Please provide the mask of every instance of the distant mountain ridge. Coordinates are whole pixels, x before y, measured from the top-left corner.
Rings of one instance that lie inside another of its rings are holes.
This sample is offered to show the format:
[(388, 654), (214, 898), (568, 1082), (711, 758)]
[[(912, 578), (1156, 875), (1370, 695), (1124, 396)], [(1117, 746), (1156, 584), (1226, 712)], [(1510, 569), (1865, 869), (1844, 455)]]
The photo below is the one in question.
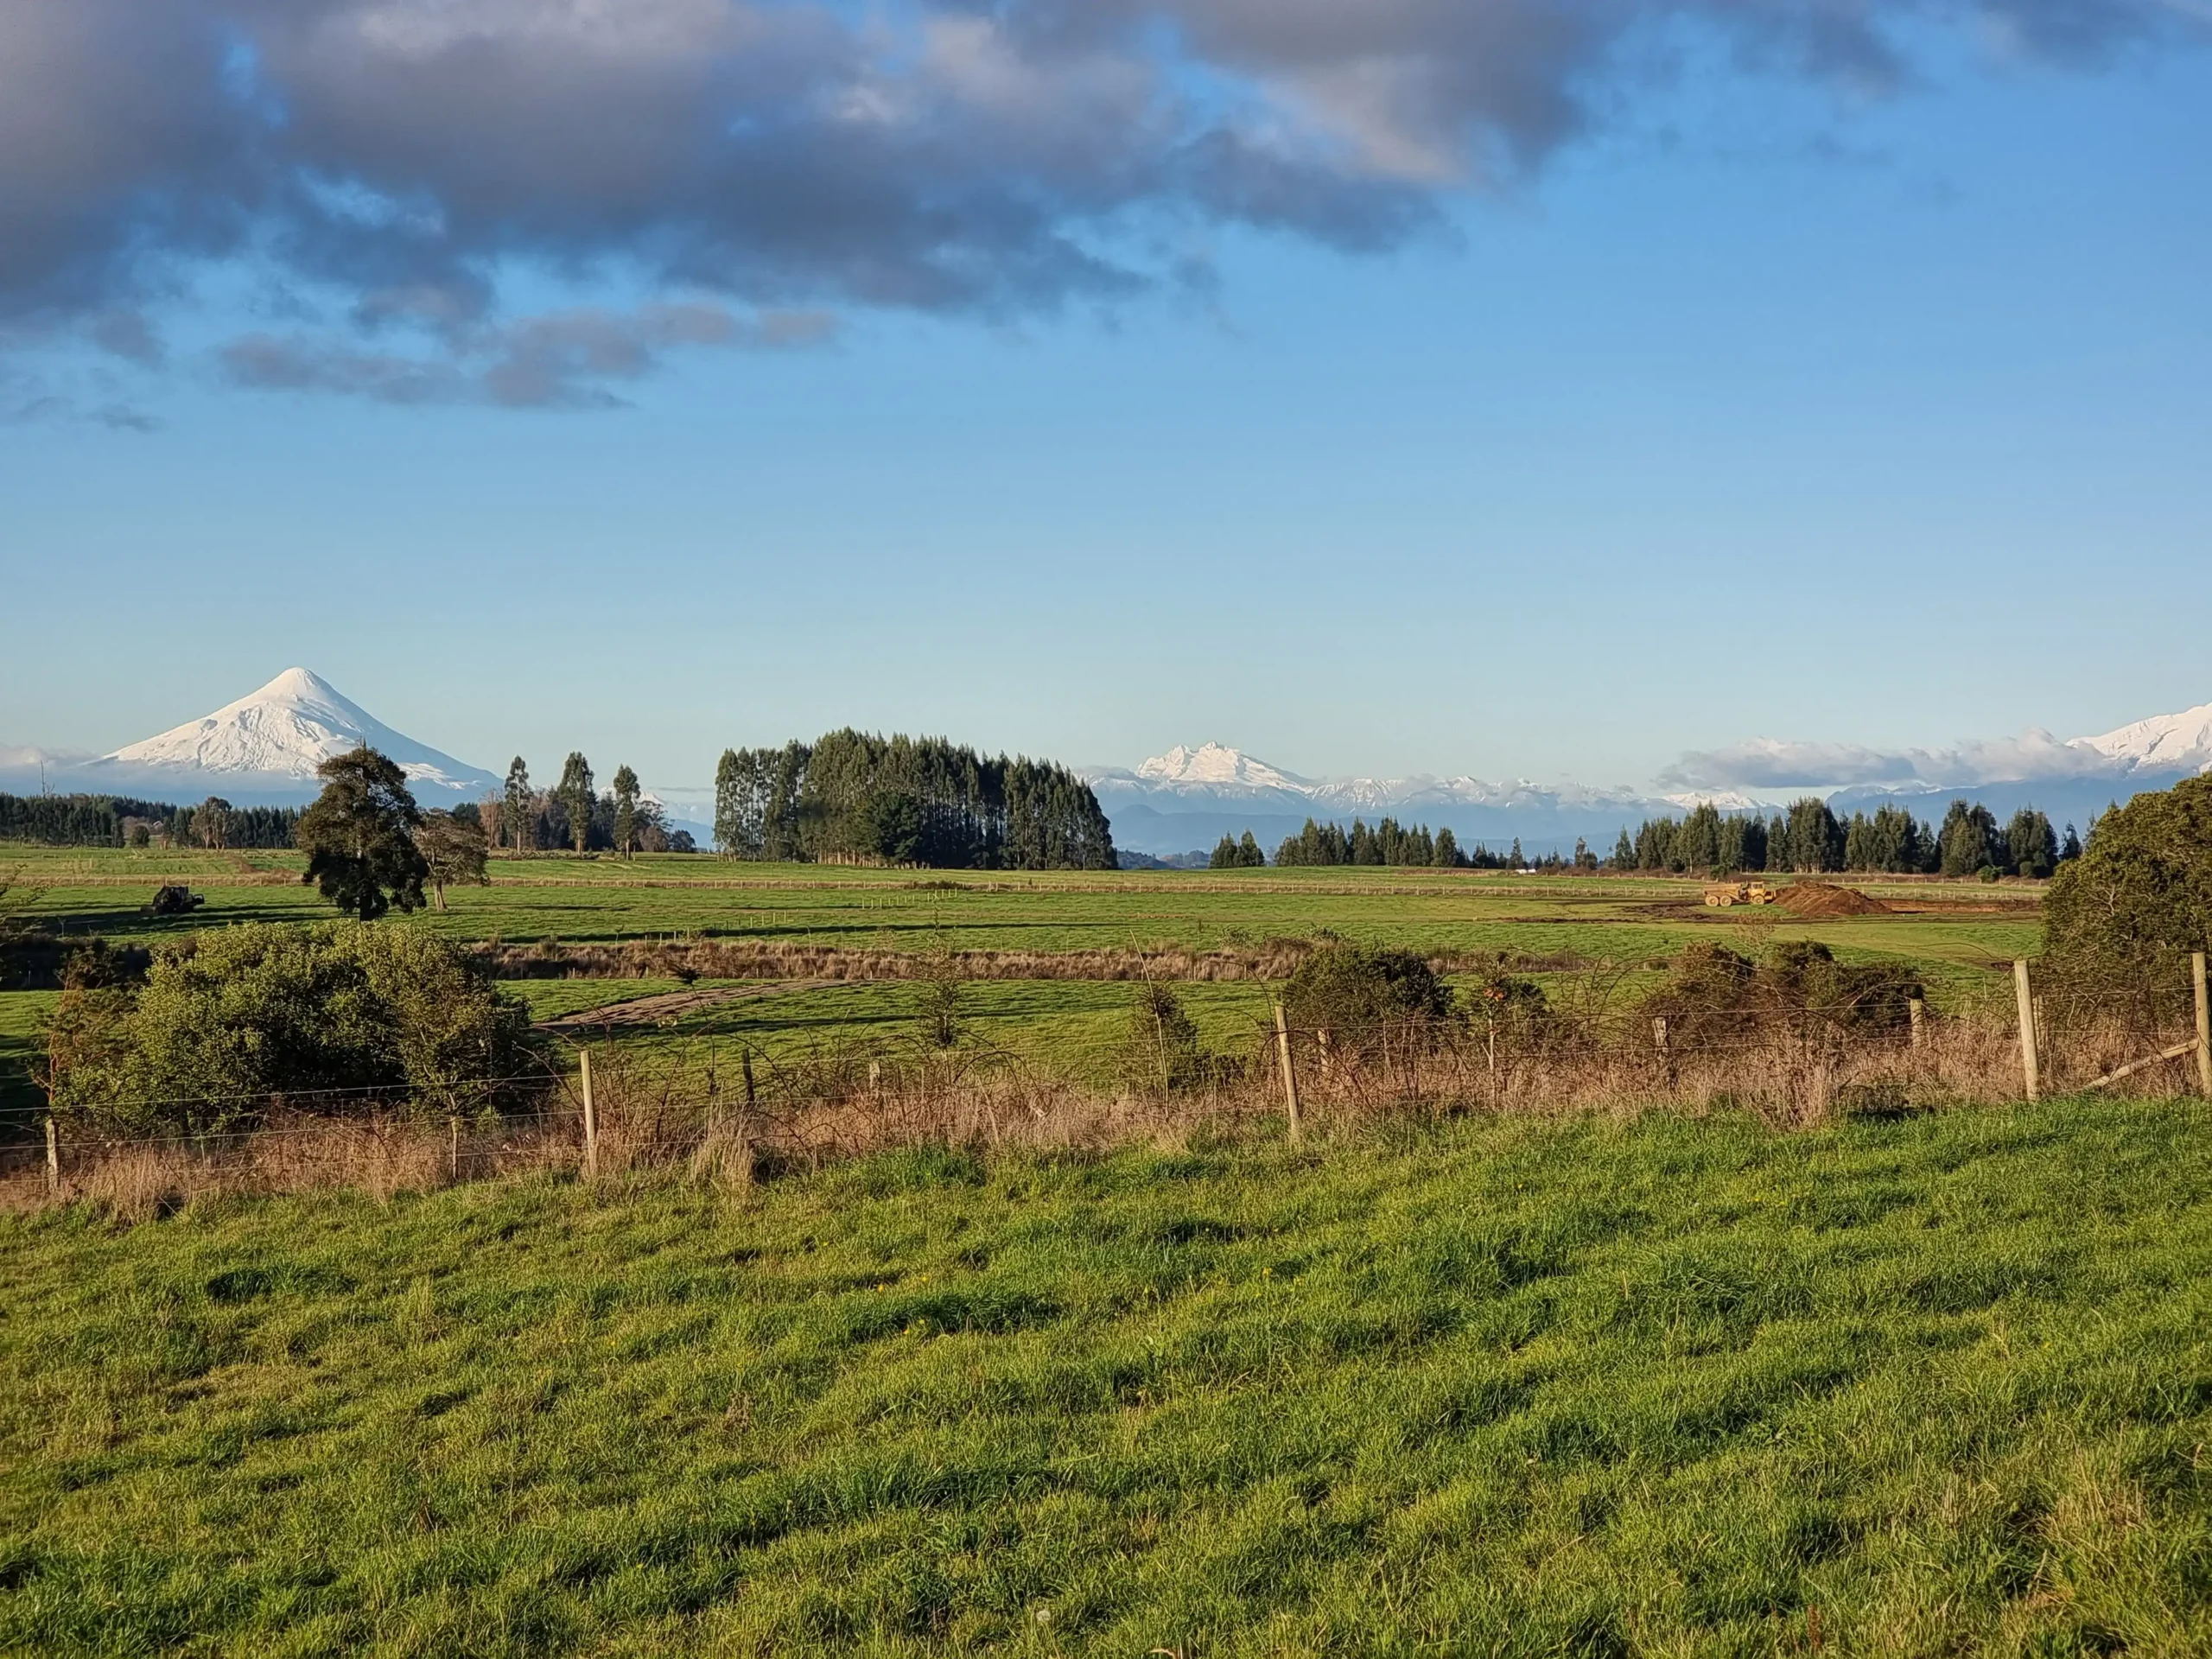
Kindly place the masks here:
[[(1451, 827), (1462, 841), (1483, 840), (1496, 847), (1519, 838), (1528, 851), (1567, 850), (1579, 837), (1605, 854), (1620, 828), (1709, 803), (1725, 811), (1770, 810), (1789, 798), (1818, 793), (1844, 811), (1896, 800), (1927, 817), (1952, 798), (1968, 798), (2002, 811), (2032, 804), (2058, 819), (2085, 822), (2108, 804), (2212, 768), (2212, 702), (2179, 713), (2145, 719), (2099, 735), (2063, 741), (2039, 730), (2005, 742), (1968, 745), (1941, 754), (1849, 752), (1859, 781), (1777, 781), (1751, 791), (1719, 777), (1704, 785), (1651, 791), (1519, 780), (1497, 784), (1466, 775), (1313, 779), (1217, 741), (1176, 747), (1132, 768), (1094, 767), (1083, 773), (1112, 817), (1117, 843), (1142, 853), (1170, 854), (1250, 830), (1266, 843), (1296, 832), (1306, 817), (1347, 822), (1356, 816)], [(1813, 767), (1835, 750), (1758, 741), (1732, 753)]]
[(1093, 767), (1082, 773), (1111, 818), (1117, 846), (1154, 855), (1173, 855), (1250, 830), (1269, 851), (1310, 817), (1323, 820), (1389, 817), (1452, 829), (1465, 842), (1484, 842), (1501, 850), (1519, 838), (1528, 851), (1567, 850), (1580, 837), (1607, 851), (1618, 828), (1676, 804), (1628, 789), (1596, 789), (1569, 784), (1548, 787), (1525, 779), (1498, 785), (1469, 776), (1313, 779), (1216, 741), (1178, 747), (1132, 768)]
[[(1173, 856), (1249, 830), (1270, 849), (1310, 817), (1347, 823), (1355, 816), (1451, 828), (1463, 842), (1567, 852), (1579, 837), (1604, 853), (1621, 828), (1708, 802), (1725, 810), (1768, 810), (1803, 794), (1822, 794), (1841, 812), (1895, 800), (1929, 817), (1955, 797), (1980, 802), (2002, 813), (2024, 804), (2082, 824), (2107, 804), (2212, 768), (2212, 702), (2065, 741), (2044, 731), (1943, 751), (1885, 753), (1844, 746), (1756, 741), (1712, 754), (1685, 756), (1653, 790), (1485, 780), (1469, 775), (1313, 779), (1217, 741), (1175, 747), (1131, 768), (1091, 767), (1081, 773), (1110, 817), (1117, 844), (1134, 852)], [(499, 787), (499, 778), (387, 727), (313, 671), (296, 666), (213, 713), (92, 759), (0, 747), (0, 790), (99, 792), (184, 803), (217, 793), (241, 804), (296, 803), (312, 798), (321, 761), (366, 742), (399, 762), (426, 803), (445, 804)], [(676, 788), (663, 792), (698, 819), (711, 814), (711, 791)]]

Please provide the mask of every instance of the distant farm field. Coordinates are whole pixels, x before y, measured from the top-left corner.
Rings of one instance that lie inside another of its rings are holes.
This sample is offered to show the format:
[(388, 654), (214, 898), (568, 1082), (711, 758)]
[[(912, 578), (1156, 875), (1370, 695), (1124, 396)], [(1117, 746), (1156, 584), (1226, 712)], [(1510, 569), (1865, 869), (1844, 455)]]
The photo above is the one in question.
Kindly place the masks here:
[[(1748, 951), (1787, 939), (1820, 939), (1848, 961), (1907, 961), (1923, 970), (1939, 1006), (2000, 1001), (2011, 993), (2000, 964), (2037, 949), (2041, 926), (2033, 887), (1872, 879), (1851, 884), (1899, 906), (1893, 913), (1804, 919), (1774, 909), (1706, 910), (1698, 881), (1634, 877), (1534, 877), (1499, 873), (1350, 869), (1042, 874), (935, 873), (742, 864), (709, 856), (572, 857), (556, 855), (493, 862), (491, 886), (453, 891), (448, 912), (424, 912), (416, 923), (459, 940), (589, 946), (690, 938), (912, 955), (1239, 950), (1276, 939), (1331, 937), (1430, 953), (1494, 953), (1540, 975), (1603, 963), (1647, 973), (1696, 939), (1719, 940)], [(238, 921), (327, 919), (334, 912), (298, 880), (300, 861), (290, 854), (55, 849), (12, 846), (0, 851), (0, 874), (32, 899), (23, 913), (54, 927), (143, 943)], [(999, 1049), (1077, 1075), (1095, 1070), (1126, 1016), (1134, 992), (1120, 981), (1057, 978), (972, 983), (963, 993), (963, 1015)], [(624, 1041), (649, 1046), (692, 1037), (738, 1036), (767, 1052), (880, 1035), (912, 1019), (918, 994), (909, 983), (858, 984), (708, 1008), (626, 1033)], [(1263, 988), (1250, 982), (1192, 985), (1185, 1001), (1211, 1041), (1249, 1037), (1267, 1005)], [(570, 980), (518, 984), (541, 1019), (675, 989), (672, 981)], [(22, 1072), (45, 1000), (0, 992), (0, 1070), (16, 1079), (7, 1098), (22, 1104)], [(189, 917), (152, 918), (141, 907), (166, 882), (188, 883), (207, 902)]]
[(1299, 1153), (1270, 1140), (1092, 1154), (896, 1153), (736, 1194), (666, 1175), (586, 1185), (551, 1174), (378, 1202), (357, 1194), (195, 1203), (171, 1219), (118, 1228), (80, 1209), (0, 1219), (0, 1651), (58, 1655), (1021, 1654), (2189, 1654), (2212, 1622), (2212, 1126), (2200, 1103), (2075, 1100), (1773, 1133), (1745, 1119), (1473, 1120), (1379, 1128)]

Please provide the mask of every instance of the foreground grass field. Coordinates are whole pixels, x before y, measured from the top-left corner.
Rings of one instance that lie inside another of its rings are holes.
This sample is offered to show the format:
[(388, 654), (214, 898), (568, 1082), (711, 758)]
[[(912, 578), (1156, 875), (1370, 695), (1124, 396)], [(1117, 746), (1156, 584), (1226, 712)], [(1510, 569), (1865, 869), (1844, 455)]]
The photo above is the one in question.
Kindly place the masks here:
[(211, 1205), (130, 1230), (74, 1211), (0, 1224), (0, 1651), (84, 1654), (1007, 1653), (2191, 1653), (2212, 1637), (2212, 1114), (2201, 1105), (2068, 1102), (1770, 1134), (1740, 1121), (1462, 1122), (1305, 1152), (1261, 1145), (978, 1162), (942, 1151), (888, 1157), (734, 1196), (668, 1183), (589, 1190), (552, 1179), (457, 1188), (381, 1206), (359, 1196)]

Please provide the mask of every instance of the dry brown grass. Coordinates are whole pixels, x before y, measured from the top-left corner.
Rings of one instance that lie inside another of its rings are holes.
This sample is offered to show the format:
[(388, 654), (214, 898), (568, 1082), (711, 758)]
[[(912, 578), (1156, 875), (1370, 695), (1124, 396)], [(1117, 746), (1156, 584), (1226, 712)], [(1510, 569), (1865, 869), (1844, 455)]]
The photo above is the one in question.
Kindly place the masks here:
[(557, 1112), (531, 1118), (478, 1122), (460, 1126), (398, 1114), (378, 1113), (342, 1119), (288, 1116), (251, 1133), (195, 1141), (181, 1138), (130, 1141), (62, 1139), (60, 1190), (51, 1191), (43, 1162), (22, 1162), (0, 1179), (0, 1208), (16, 1211), (79, 1201), (126, 1221), (149, 1220), (203, 1198), (290, 1193), (341, 1188), (367, 1192), (380, 1201), (465, 1179), (510, 1175), (578, 1162), (580, 1138), (575, 1113)]
[[(1191, 1090), (1100, 1088), (1041, 1071), (1010, 1056), (964, 1052), (821, 1054), (747, 1070), (604, 1052), (595, 1077), (600, 1179), (670, 1173), (740, 1190), (778, 1173), (912, 1146), (1097, 1149), (1274, 1130), (1285, 1112), (1281, 1071), (1271, 1045)], [(1778, 1129), (1813, 1127), (1843, 1113), (1890, 1114), (2021, 1098), (2018, 1034), (2000, 1020), (1930, 1020), (1920, 1044), (1785, 1034), (1660, 1052), (1649, 1040), (1560, 1037), (1526, 1050), (1490, 1046), (1479, 1032), (1418, 1033), (1354, 1062), (1294, 1038), (1306, 1134), (1321, 1145), (1380, 1122), (1484, 1112), (1529, 1115), (1751, 1112)], [(582, 1116), (572, 1095), (528, 1118), (453, 1122), (390, 1112), (339, 1120), (291, 1117), (219, 1142), (65, 1141), (60, 1202), (84, 1202), (124, 1220), (144, 1220), (202, 1197), (351, 1188), (383, 1198), (461, 1181), (583, 1167)], [(2075, 1025), (2063, 1050), (2046, 1045), (2045, 1077), (2079, 1085), (2118, 1052), (2140, 1057), (2139, 1033)], [(42, 1165), (30, 1161), (0, 1181), (0, 1206), (19, 1210), (52, 1204)], [(2126, 1080), (2124, 1092), (2152, 1096), (2185, 1093), (2194, 1084), (2190, 1065), (2159, 1065)]]

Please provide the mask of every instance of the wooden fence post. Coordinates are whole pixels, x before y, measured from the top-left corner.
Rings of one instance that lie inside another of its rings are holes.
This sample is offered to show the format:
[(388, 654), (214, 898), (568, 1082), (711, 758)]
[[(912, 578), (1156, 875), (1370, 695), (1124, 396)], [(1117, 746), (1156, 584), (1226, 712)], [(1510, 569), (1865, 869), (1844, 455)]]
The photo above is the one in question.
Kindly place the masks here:
[(58, 1197), (60, 1185), (60, 1171), (57, 1124), (50, 1115), (45, 1123), (47, 1187), (50, 1197)]
[(1284, 1006), (1278, 1001), (1273, 1008), (1278, 1052), (1285, 1096), (1289, 1141), (1294, 1146), (1302, 1141), (1301, 1111), (1289, 1032)]
[(449, 1116), (449, 1178), (457, 1181), (460, 1174), (460, 1143), (461, 1121), (458, 1115)]
[(2200, 951), (2192, 955), (2192, 972), (2196, 1026), (2196, 1054), (2201, 1096), (2212, 1100), (2212, 1001), (2208, 1001), (2207, 953)]
[(1923, 1046), (1926, 1005), (1923, 998), (1916, 996), (1907, 1000), (1910, 1022), (1910, 1046), (1917, 1051)]
[(2014, 959), (2014, 969), (2020, 1046), (2026, 1099), (2031, 1103), (2040, 1099), (2040, 1081), (2037, 1032), (2030, 966), (2026, 959)]
[(591, 1067), (588, 1049), (580, 1050), (586, 1179), (595, 1180), (598, 1173), (597, 1127)]

